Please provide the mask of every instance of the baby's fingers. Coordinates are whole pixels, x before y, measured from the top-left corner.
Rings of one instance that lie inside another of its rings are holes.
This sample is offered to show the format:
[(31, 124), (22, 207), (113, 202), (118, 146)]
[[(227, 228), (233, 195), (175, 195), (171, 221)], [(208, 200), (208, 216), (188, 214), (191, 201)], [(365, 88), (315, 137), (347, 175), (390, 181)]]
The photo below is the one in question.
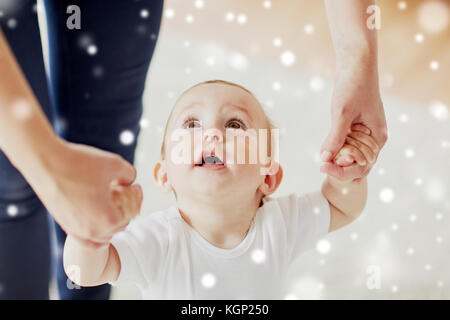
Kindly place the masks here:
[(346, 143), (351, 145), (357, 148), (361, 152), (362, 152), (365, 157), (370, 164), (374, 163), (376, 159), (379, 150), (378, 149), (377, 144), (373, 145), (372, 142), (374, 142), (373, 138), (362, 133), (358, 132), (353, 132), (348, 135), (346, 139)]
[[(357, 165), (363, 166), (367, 164), (366, 158), (362, 152), (354, 146), (349, 144), (345, 144), (343, 148), (340, 151), (339, 155), (346, 157), (350, 156), (353, 159), (359, 164)], [(339, 161), (335, 161), (335, 163), (340, 164)]]

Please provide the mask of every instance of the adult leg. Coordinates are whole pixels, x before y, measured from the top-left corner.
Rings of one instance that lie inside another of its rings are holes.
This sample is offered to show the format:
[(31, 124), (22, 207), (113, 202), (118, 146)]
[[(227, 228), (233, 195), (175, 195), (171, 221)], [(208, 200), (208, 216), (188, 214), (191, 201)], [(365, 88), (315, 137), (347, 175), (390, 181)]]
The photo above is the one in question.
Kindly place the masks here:
[[(0, 152), (0, 299), (48, 299), (49, 295), (50, 263), (50, 242), (46, 209), (23, 177), (11, 164), (4, 154)], [(35, 0), (14, 0), (15, 9), (11, 14), (0, 5), (0, 9), (3, 13), (0, 17), (0, 26), (34, 93), (48, 118), (52, 119), (52, 109), (49, 96), (36, 12)]]
[[(136, 146), (136, 139), (139, 133), (139, 123), (142, 113), (142, 98), (147, 72), (153, 53), (159, 31), (163, 4), (163, 0), (143, 0), (139, 1), (121, 0), (107, 3), (103, 0), (49, 0), (45, 1), (48, 20), (50, 48), (50, 77), (57, 110), (61, 136), (70, 141), (89, 145), (119, 154), (132, 163)], [(108, 299), (110, 290), (110, 285), (76, 289), (67, 285), (67, 279), (62, 266), (61, 254), (58, 256), (57, 267), (59, 292), (62, 299)], [(77, 5), (81, 13), (81, 29), (68, 29), (65, 22), (72, 14), (66, 14), (69, 5)], [(60, 251), (67, 235), (56, 225)]]

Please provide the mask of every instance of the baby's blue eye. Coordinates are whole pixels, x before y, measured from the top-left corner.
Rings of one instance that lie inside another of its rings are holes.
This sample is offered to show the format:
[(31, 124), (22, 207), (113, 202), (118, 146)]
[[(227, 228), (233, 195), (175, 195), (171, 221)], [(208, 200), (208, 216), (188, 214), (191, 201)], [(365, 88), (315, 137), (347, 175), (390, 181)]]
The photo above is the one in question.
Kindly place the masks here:
[(244, 125), (239, 121), (237, 120), (233, 120), (229, 122), (228, 123), (226, 127), (233, 129), (244, 129)]
[(195, 120), (191, 119), (193, 120), (189, 120), (184, 123), (184, 128), (186, 129), (190, 129), (200, 127), (200, 121)]

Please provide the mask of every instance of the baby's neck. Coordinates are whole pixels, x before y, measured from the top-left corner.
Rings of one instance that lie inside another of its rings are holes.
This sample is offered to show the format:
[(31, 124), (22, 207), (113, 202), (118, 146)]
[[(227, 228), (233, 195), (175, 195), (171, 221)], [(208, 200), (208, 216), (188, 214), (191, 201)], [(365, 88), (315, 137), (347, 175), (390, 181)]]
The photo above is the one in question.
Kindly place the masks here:
[(224, 202), (220, 204), (214, 201), (210, 202), (205, 202), (196, 200), (184, 199), (178, 198), (178, 207), (180, 214), (186, 223), (187, 223), (198, 232), (209, 242), (217, 247), (225, 249), (231, 249), (239, 245), (246, 236), (260, 203), (259, 199), (256, 198), (250, 201), (243, 202), (233, 201)]

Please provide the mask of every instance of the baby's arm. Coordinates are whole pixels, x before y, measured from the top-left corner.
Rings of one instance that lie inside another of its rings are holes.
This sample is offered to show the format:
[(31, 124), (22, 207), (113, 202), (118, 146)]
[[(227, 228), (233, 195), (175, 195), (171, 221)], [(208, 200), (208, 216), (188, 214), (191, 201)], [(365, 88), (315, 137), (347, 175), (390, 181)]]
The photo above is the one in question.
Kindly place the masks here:
[[(353, 180), (359, 177), (353, 177), (348, 180), (342, 180), (328, 175), (322, 186), (322, 192), (329, 202), (330, 208), (330, 222), (329, 233), (348, 224), (357, 218), (361, 213), (365, 206), (367, 197), (367, 179), (363, 178), (355, 181)], [(344, 146), (347, 151), (343, 153), (340, 152), (334, 162), (343, 165), (349, 165), (348, 160), (355, 160), (352, 166), (358, 166), (364, 163), (364, 165), (373, 164), (379, 151), (379, 149), (374, 139), (370, 136), (370, 132), (365, 131), (366, 128), (360, 125), (352, 126), (353, 132), (347, 141), (352, 144)], [(345, 154), (352, 156), (349, 159)]]
[[(63, 261), (64, 269), (69, 279), (78, 285), (88, 287), (116, 281), (120, 273), (121, 267), (120, 259), (117, 251), (113, 245), (109, 244), (101, 247), (95, 248), (88, 246), (73, 236), (68, 235), (64, 246)], [(136, 193), (128, 188), (123, 188), (120, 186), (113, 186), (112, 194), (114, 203), (121, 208), (123, 213), (130, 218), (135, 216), (140, 210), (142, 202), (142, 191), (139, 192), (140, 196), (136, 196)], [(140, 188), (140, 186), (136, 185), (132, 188)]]
[(97, 248), (88, 247), (71, 235), (68, 235), (65, 243), (63, 259), (64, 265), (64, 269), (69, 279), (78, 285), (87, 287), (99, 285), (117, 280), (121, 267), (119, 256), (115, 248), (110, 244)]

